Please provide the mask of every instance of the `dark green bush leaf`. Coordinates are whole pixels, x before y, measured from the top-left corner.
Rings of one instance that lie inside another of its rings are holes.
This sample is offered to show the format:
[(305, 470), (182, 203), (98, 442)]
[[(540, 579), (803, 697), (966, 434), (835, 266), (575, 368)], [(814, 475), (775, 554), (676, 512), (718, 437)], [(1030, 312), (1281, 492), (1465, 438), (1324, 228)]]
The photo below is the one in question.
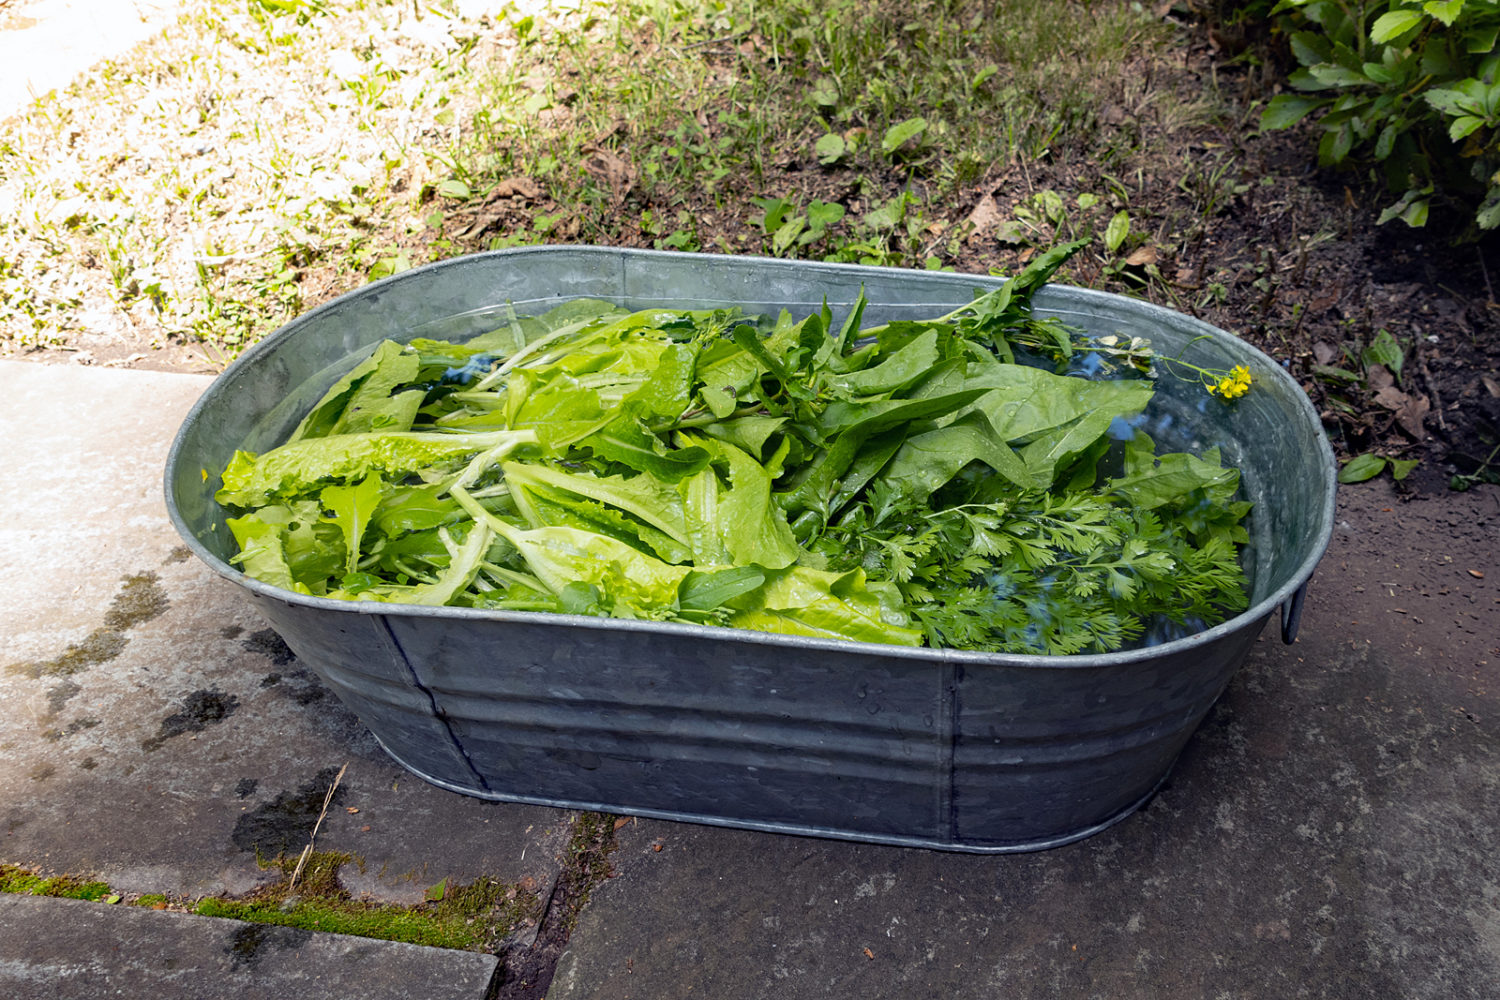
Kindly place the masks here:
[(1292, 33), (1289, 37), (1289, 42), (1293, 52), (1299, 63), (1305, 66), (1330, 61), (1332, 57), (1331, 48), (1327, 40), (1312, 32), (1300, 31)]
[(1271, 100), (1261, 117), (1261, 128), (1269, 130), (1277, 130), (1287, 128), (1299, 121), (1312, 111), (1327, 104), (1327, 101), (1293, 94), (1279, 94)]
[(1383, 161), (1389, 157), (1394, 147), (1399, 131), (1397, 125), (1393, 123), (1384, 127), (1377, 140), (1374, 154), (1376, 161)]
[(1426, 12), (1439, 20), (1446, 26), (1452, 26), (1465, 7), (1465, 0), (1427, 0), (1422, 6)]
[[(1376, 19), (1370, 33), (1372, 41), (1381, 44), (1389, 42), (1422, 23), (1423, 17), (1422, 12), (1407, 10), (1395, 10), (1382, 15)], [(1461, 8), (1463, 0), (1458, 0)], [(1429, 9), (1434, 5), (1428, 4)]]
[(1401, 213), (1400, 218), (1412, 228), (1423, 228), (1427, 222), (1429, 211), (1429, 202), (1425, 199), (1414, 201)]
[(1356, 167), (1372, 161), (1383, 164), (1386, 182), (1404, 196), (1379, 214), (1382, 223), (1398, 218), (1413, 228), (1427, 225), (1431, 196), (1475, 207), (1475, 220), (1482, 229), (1500, 227), (1500, 207), (1493, 196), (1500, 191), (1500, 146), (1493, 140), (1500, 131), (1500, 55), (1495, 54), (1500, 31), (1500, 4), (1490, 0), (1382, 0), (1354, 5), (1332, 0), (1280, 0), (1270, 12), (1301, 66), (1288, 75), (1288, 83), (1303, 95), (1279, 94), (1262, 113), (1262, 129), (1285, 128), (1321, 110), (1317, 161), (1324, 167)]

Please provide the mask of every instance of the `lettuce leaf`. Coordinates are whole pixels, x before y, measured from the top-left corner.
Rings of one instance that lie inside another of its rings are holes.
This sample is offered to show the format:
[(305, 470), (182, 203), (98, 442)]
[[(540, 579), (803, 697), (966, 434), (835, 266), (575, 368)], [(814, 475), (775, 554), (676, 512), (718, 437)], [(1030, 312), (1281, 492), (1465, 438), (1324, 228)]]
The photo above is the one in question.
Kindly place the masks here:
[(434, 432), (376, 432), (297, 440), (260, 455), (237, 451), (223, 473), (221, 489), (214, 496), (220, 504), (255, 507), (275, 496), (295, 495), (331, 481), (347, 482), (378, 471), (394, 478), (424, 470), (456, 471), (469, 456), (498, 448), (511, 448), (535, 441), (535, 433), (527, 430), (504, 430), (473, 434), (453, 434)]
[(908, 627), (908, 617), (899, 610), (900, 598), (893, 588), (868, 586), (863, 569), (840, 573), (828, 572), (797, 565), (770, 575), (762, 586), (728, 603), (736, 610), (728, 620), (729, 626), (777, 633), (913, 646), (922, 645), (922, 631)]

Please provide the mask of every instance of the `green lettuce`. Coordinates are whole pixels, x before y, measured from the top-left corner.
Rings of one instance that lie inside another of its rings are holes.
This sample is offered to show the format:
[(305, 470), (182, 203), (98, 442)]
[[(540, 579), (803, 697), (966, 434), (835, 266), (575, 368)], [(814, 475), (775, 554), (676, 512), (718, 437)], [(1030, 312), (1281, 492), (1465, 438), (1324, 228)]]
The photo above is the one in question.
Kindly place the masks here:
[(625, 310), (597, 300), (574, 300), (536, 317), (505, 316), (502, 326), (465, 343), (384, 341), (327, 390), (282, 444), (262, 454), (235, 452), (216, 494), (240, 549), (234, 560), (246, 574), (288, 591), (356, 600), (506, 609), (686, 622), (852, 641), (1056, 654), (1117, 649), (1170, 626), (1185, 631), (1211, 624), (1248, 603), (1238, 559), (1249, 504), (1236, 499), (1240, 476), (1218, 454), (1159, 454), (1147, 434), (1116, 443), (1110, 430), (1147, 409), (1154, 385), (1132, 368), (1123, 379), (1089, 380), (1065, 369), (1070, 358), (1095, 346), (1057, 323), (1032, 317), (1028, 298), (1077, 245), (1047, 253), (1013, 281), (942, 317), (863, 328), (863, 296), (837, 326), (828, 307), (801, 318), (744, 316), (734, 310)]

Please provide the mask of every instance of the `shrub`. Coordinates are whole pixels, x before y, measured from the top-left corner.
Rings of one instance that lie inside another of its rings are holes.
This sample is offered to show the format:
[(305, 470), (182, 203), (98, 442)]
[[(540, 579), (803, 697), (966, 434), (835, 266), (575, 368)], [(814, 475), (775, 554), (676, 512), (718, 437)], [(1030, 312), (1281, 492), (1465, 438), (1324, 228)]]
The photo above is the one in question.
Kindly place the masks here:
[(1317, 159), (1327, 167), (1372, 161), (1382, 167), (1388, 187), (1401, 196), (1381, 213), (1380, 223), (1399, 217), (1412, 227), (1426, 224), (1431, 198), (1441, 197), (1475, 209), (1475, 220), (1484, 230), (1500, 227), (1500, 56), (1494, 49), (1500, 30), (1500, 0), (1280, 0), (1272, 12), (1300, 67), (1288, 77), (1296, 92), (1274, 96), (1261, 116), (1263, 129), (1285, 129), (1316, 111), (1321, 132)]

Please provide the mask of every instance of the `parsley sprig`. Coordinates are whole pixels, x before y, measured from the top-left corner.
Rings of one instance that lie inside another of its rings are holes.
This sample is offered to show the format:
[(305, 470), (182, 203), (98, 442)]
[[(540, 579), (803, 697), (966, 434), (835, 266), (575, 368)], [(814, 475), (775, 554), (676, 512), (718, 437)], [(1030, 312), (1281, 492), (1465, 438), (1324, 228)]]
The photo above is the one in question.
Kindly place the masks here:
[(1065, 654), (1111, 651), (1138, 641), (1170, 624), (1182, 633), (1246, 608), (1245, 578), (1238, 561), (1237, 541), (1244, 539), (1243, 505), (1222, 506), (1198, 486), (1148, 509), (1136, 506), (1106, 482), (1097, 488), (1069, 494), (1017, 491), (1012, 496), (941, 505), (911, 497), (877, 496), (852, 508), (812, 546), (835, 568), (862, 568), (871, 578), (891, 580), (898, 586), (931, 645), (983, 651)]

